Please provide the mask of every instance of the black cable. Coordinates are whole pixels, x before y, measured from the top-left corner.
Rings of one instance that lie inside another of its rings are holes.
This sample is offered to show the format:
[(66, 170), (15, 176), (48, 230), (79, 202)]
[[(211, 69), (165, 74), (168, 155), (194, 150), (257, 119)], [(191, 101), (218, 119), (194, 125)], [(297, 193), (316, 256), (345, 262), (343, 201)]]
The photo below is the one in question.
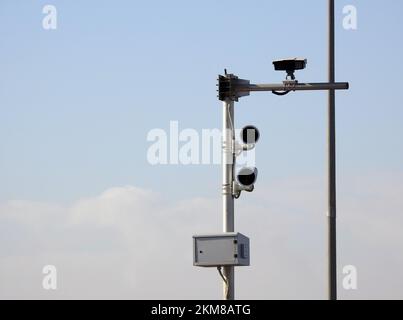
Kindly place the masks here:
[(272, 93), (279, 96), (284, 96), (288, 94), (289, 92), (290, 94), (290, 91), (286, 91), (282, 92), (276, 91), (273, 90)]

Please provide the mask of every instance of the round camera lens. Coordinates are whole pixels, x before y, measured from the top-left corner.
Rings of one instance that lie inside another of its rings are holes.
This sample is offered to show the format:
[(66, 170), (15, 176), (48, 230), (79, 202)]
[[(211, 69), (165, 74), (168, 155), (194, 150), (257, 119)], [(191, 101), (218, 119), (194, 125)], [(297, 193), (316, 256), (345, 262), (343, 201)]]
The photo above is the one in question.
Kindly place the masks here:
[(253, 144), (257, 143), (260, 137), (260, 135), (259, 131), (256, 127), (252, 126), (247, 126), (242, 130), (241, 135), (242, 141), (246, 144)]

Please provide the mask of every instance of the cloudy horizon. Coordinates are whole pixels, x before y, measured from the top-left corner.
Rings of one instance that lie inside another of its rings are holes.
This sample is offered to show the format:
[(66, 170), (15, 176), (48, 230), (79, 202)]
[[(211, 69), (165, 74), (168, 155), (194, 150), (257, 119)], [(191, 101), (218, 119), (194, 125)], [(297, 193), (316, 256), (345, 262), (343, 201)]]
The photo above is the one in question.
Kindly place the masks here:
[[(221, 232), (220, 198), (197, 198), (170, 201), (167, 196), (132, 186), (111, 188), (96, 196), (79, 199), (67, 206), (53, 203), (11, 200), (0, 205), (1, 244), (0, 267), (0, 298), (5, 299), (71, 299), (220, 299), (221, 281), (215, 269), (198, 269), (192, 266), (192, 235), (204, 232)], [(237, 299), (325, 299), (325, 208), (323, 180), (303, 177), (293, 180), (279, 180), (266, 187), (260, 186), (261, 191), (250, 200), (242, 201), (236, 213), (236, 224), (251, 237), (251, 267), (236, 268)], [(403, 237), (399, 227), (403, 222), (403, 218), (397, 214), (402, 206), (403, 176), (382, 175), (358, 177), (342, 183), (344, 190), (340, 195), (339, 208), (339, 279), (340, 297), (344, 299), (403, 299), (403, 276), (399, 271), (403, 266), (402, 249)], [(53, 264), (58, 270), (58, 290), (48, 292), (42, 289), (42, 267)], [(358, 291), (347, 291), (342, 288), (342, 267), (353, 264), (358, 270)], [(361, 197), (371, 197), (365, 204), (357, 200)]]

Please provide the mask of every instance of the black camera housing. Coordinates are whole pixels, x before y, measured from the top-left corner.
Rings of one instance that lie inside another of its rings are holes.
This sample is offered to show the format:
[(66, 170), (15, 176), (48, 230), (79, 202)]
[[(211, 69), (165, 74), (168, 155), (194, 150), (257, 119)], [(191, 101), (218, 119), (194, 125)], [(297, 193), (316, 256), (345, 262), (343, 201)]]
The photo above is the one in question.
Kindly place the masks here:
[(240, 170), (237, 176), (237, 179), (240, 184), (245, 187), (250, 187), (254, 185), (256, 183), (258, 172), (257, 168), (244, 168)]
[(255, 126), (249, 125), (242, 129), (240, 135), (242, 140), (244, 144), (256, 144), (259, 140), (260, 136), (260, 132), (259, 131)]
[(286, 59), (273, 61), (273, 64), (276, 71), (282, 71), (293, 72), (296, 70), (302, 70), (306, 68), (307, 63), (307, 59), (295, 58), (291, 59)]

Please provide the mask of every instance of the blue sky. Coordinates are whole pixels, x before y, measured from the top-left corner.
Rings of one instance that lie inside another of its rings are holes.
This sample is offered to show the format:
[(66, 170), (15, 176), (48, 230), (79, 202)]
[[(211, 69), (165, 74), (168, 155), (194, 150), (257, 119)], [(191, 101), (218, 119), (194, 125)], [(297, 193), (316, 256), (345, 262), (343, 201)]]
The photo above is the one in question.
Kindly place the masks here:
[[(41, 1), (1, 0), (0, 9), (0, 201), (21, 200), (69, 205), (82, 198), (95, 196), (112, 187), (130, 185), (156, 192), (173, 201), (199, 197), (219, 198), (221, 171), (220, 166), (150, 166), (147, 161), (147, 133), (154, 128), (169, 129), (170, 120), (178, 121), (181, 129), (221, 128), (221, 105), (216, 96), (216, 76), (225, 69), (255, 83), (280, 82), (285, 75), (273, 71), (271, 60), (298, 55), (308, 59), (308, 68), (297, 74), (299, 81), (310, 82), (326, 81), (326, 36), (327, 30), (326, 1), (168, 1)], [(401, 10), (403, 5), (400, 1), (339, 0), (337, 4), (337, 81), (350, 81), (351, 90), (337, 93), (337, 127), (338, 173), (340, 197), (347, 197), (343, 189), (348, 190), (351, 176), (383, 175), (393, 177), (403, 173), (403, 118), (401, 80), (403, 69), (400, 59), (403, 55)], [(261, 129), (261, 138), (256, 154), (260, 180), (254, 196), (263, 198), (272, 181), (307, 178), (324, 182), (325, 174), (326, 111), (326, 93), (293, 93), (284, 98), (262, 93), (243, 98), (236, 106), (236, 125), (253, 124)], [(42, 28), (42, 9), (45, 4), (54, 4), (58, 11), (58, 30), (47, 31)], [(342, 27), (344, 5), (354, 4), (358, 10), (358, 31), (348, 31)]]
[[(41, 27), (43, 1), (1, 1), (1, 82), (0, 167), (2, 199), (23, 198), (53, 200), (71, 200), (83, 195), (96, 193), (111, 185), (131, 184), (164, 191), (173, 177), (183, 185), (193, 184), (194, 188), (174, 188), (173, 196), (211, 194), (219, 176), (220, 167), (149, 167), (145, 155), (149, 144), (144, 137), (151, 128), (168, 129), (170, 120), (178, 120), (181, 128), (220, 128), (221, 109), (215, 95), (215, 78), (225, 67), (242, 77), (257, 82), (276, 82), (283, 79), (283, 74), (273, 72), (271, 60), (282, 57), (299, 56), (308, 57), (308, 68), (298, 74), (300, 81), (326, 81), (326, 4), (321, 1), (294, 1), (290, 4), (274, 1), (239, 2), (235, 1), (172, 2), (94, 1), (52, 1), (58, 10), (58, 30), (45, 32)], [(337, 80), (351, 82), (351, 91), (338, 93), (337, 102), (339, 175), (362, 170), (402, 170), (401, 121), (403, 112), (400, 107), (401, 92), (398, 88), (402, 67), (399, 63), (389, 68), (384, 62), (401, 57), (401, 23), (398, 16), (401, 6), (400, 2), (390, 1), (381, 4), (361, 1), (337, 1)], [(300, 175), (322, 175), (324, 171), (326, 94), (317, 92), (297, 94), (282, 98), (261, 94), (242, 99), (236, 110), (237, 126), (249, 123), (258, 125), (262, 132), (262, 140), (257, 152), (262, 180), (267, 181), (277, 176)], [(342, 7), (354, 3), (359, 11), (358, 31), (347, 31), (342, 28)]]

